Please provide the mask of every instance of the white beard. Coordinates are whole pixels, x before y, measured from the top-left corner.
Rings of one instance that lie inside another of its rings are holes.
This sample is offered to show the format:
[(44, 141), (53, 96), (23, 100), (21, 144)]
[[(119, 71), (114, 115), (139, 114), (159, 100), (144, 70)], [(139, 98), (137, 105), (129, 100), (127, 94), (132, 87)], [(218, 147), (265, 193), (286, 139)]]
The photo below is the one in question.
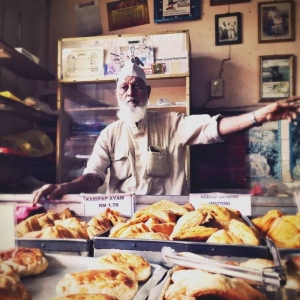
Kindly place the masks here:
[(118, 118), (126, 123), (133, 124), (137, 123), (143, 119), (145, 117), (147, 110), (146, 106), (140, 107), (142, 106), (132, 107), (127, 105), (122, 102), (123, 101), (118, 100), (119, 110), (117, 113)]

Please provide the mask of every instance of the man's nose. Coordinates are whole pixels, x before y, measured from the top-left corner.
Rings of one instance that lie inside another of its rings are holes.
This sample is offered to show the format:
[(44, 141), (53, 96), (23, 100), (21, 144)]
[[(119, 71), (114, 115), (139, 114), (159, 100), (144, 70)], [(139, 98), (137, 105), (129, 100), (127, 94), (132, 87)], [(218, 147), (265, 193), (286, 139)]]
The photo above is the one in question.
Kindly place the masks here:
[(128, 88), (127, 92), (129, 96), (130, 95), (134, 95), (135, 94), (135, 90), (133, 85), (129, 85)]

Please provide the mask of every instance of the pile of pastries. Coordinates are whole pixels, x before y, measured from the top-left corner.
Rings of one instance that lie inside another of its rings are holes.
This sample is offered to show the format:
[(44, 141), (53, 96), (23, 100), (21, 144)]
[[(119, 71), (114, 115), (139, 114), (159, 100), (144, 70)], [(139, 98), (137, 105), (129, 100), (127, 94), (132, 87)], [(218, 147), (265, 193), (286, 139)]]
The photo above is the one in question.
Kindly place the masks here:
[(282, 248), (300, 248), (300, 213), (293, 215), (284, 215), (281, 211), (277, 210), (270, 210), (263, 216), (252, 219), (252, 222), (260, 232), (262, 235), (267, 236), (272, 239), (275, 243), (277, 247)]
[(234, 210), (212, 204), (207, 204), (196, 210), (190, 203), (185, 205), (179, 205), (168, 200), (162, 200), (137, 211), (130, 220), (118, 224), (111, 229), (109, 237), (118, 238), (156, 239), (163, 240), (181, 240), (214, 243), (237, 244), (260, 245), (261, 241), (258, 232), (247, 225), (243, 220), (239, 211)]
[(48, 239), (55, 238), (84, 239), (91, 239), (96, 235), (110, 229), (117, 224), (126, 220), (119, 212), (112, 210), (108, 208), (103, 212), (91, 218), (88, 222), (84, 221), (77, 217), (67, 208), (59, 214), (51, 210), (45, 213), (38, 214), (30, 217), (16, 225), (16, 237), (29, 238), (44, 238)]
[(92, 266), (86, 270), (73, 273), (67, 273), (56, 285), (56, 292), (57, 296), (51, 300), (64, 300), (68, 299), (89, 300), (95, 299), (102, 300), (116, 300), (120, 299), (125, 300), (132, 300), (138, 291), (139, 283), (143, 283), (149, 279), (151, 275), (151, 265), (147, 260), (140, 256), (134, 254), (124, 253), (112, 253), (99, 257)]
[(26, 287), (21, 283), (20, 278), (21, 277), (37, 275), (43, 272), (47, 269), (48, 265), (48, 261), (44, 254), (40, 249), (34, 248), (17, 247), (0, 252), (0, 299), (5, 300), (33, 300), (32, 296)]

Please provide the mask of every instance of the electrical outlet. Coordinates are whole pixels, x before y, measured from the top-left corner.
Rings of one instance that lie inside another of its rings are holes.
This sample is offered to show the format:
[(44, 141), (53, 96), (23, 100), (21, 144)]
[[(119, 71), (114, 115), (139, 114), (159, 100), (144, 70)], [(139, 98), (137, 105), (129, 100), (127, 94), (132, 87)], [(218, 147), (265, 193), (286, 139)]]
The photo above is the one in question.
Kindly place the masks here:
[(223, 80), (219, 78), (220, 79), (211, 79), (211, 97), (222, 97), (223, 95)]

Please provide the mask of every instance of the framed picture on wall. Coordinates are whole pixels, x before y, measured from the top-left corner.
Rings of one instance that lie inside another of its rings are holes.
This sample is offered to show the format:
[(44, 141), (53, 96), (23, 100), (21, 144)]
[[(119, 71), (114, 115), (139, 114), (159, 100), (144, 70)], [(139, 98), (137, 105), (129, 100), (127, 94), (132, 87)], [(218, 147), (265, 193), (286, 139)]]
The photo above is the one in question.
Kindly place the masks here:
[(258, 2), (258, 43), (267, 43), (278, 42), (293, 41), (295, 38), (295, 29), (294, 6), (294, 1), (278, 1), (274, 2)]
[(200, 19), (200, 0), (175, 0), (177, 1), (169, 0), (154, 0), (154, 21), (155, 23), (180, 21)]
[(240, 3), (251, 2), (251, 0), (210, 0), (210, 6), (224, 5), (229, 4), (235, 4)]
[(259, 102), (271, 102), (279, 100), (288, 97), (293, 96), (294, 90), (293, 86), (294, 82), (294, 76), (293, 72), (294, 66), (294, 55), (290, 54), (286, 55), (282, 55), (262, 56), (259, 57), (259, 97), (260, 98)]
[(242, 30), (241, 17), (241, 13), (229, 13), (225, 14), (215, 15), (215, 45), (219, 45), (240, 44), (242, 41), (241, 34)]

